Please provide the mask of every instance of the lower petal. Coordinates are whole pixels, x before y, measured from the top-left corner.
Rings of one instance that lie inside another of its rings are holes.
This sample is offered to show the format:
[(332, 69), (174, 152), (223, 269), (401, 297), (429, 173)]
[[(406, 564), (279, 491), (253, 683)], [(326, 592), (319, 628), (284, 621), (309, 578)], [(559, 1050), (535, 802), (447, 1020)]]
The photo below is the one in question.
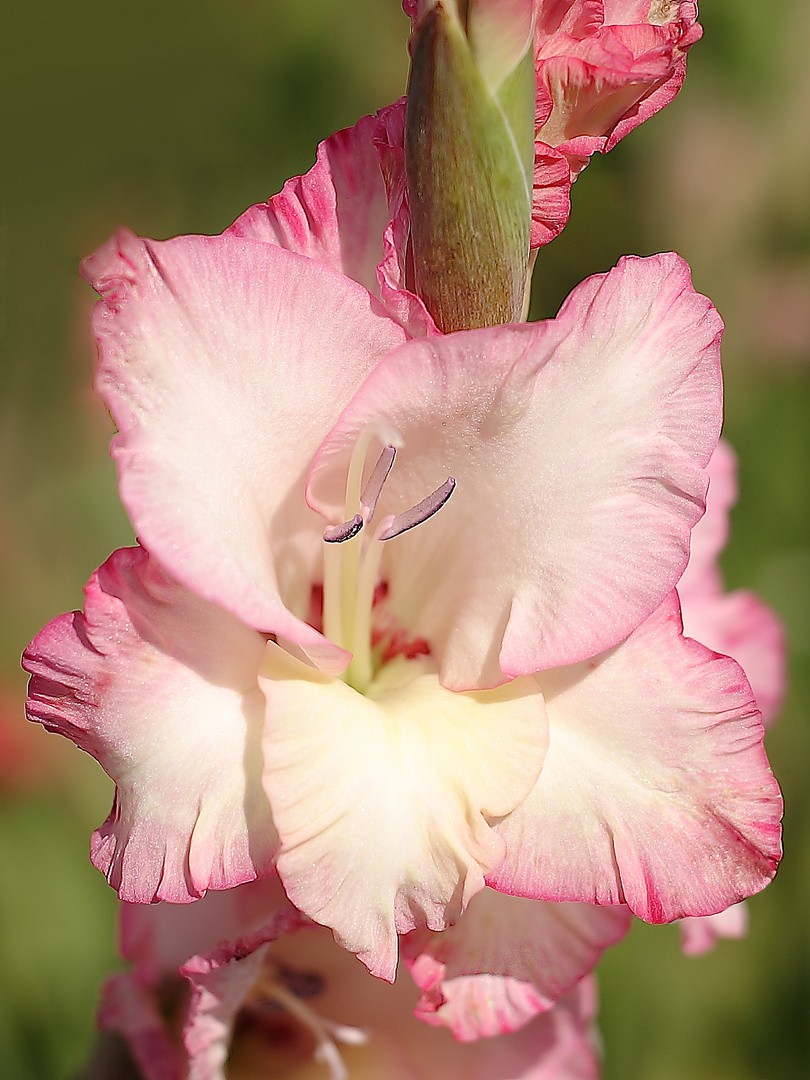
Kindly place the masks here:
[(31, 675), (28, 717), (64, 735), (95, 757), (117, 785), (111, 816), (92, 838), (92, 860), (125, 900), (147, 904), (157, 899), (184, 903), (202, 896), (207, 889), (224, 889), (269, 873), (277, 840), (261, 782), (260, 734), (265, 706), (256, 676), (265, 638), (169, 579), (141, 548), (119, 550), (96, 572), (87, 587), (84, 612), (62, 616), (47, 626), (26, 651), (22, 662)]
[(546, 700), (550, 726), (549, 749), (540, 779), (529, 797), (498, 828), (507, 843), (507, 856), (488, 881), (498, 889), (538, 898), (614, 904), (624, 902), (645, 921), (664, 922), (683, 915), (710, 915), (763, 888), (774, 874), (780, 855), (781, 798), (763, 750), (761, 721), (749, 687), (738, 665), (681, 636), (677, 598), (674, 594), (621, 645), (594, 660), (538, 675)]
[(403, 942), (403, 953), (416, 983), (423, 992), (415, 1015), (433, 1025), (449, 1027), (458, 1040), (467, 1041), (517, 1030), (539, 1013), (544, 1013), (594, 966), (605, 947), (619, 941), (629, 929), (630, 913), (624, 906), (612, 908), (586, 904), (542, 902), (506, 895), (486, 888), (474, 898), (464, 916), (451, 928), (439, 934), (416, 930)]
[(398, 935), (421, 925), (440, 931), (457, 918), (503, 855), (503, 844), (491, 827), (492, 820), (508, 814), (533, 787), (542, 765), (546, 735), (542, 700), (532, 679), (520, 679), (493, 691), (454, 693), (441, 687), (435, 674), (420, 675), (403, 686), (366, 698), (341, 681), (315, 672), (270, 644), (260, 681), (268, 702), (264, 740), (264, 783), (282, 843), (277, 866), (290, 900), (311, 918), (332, 928), (341, 943), (358, 954), (374, 974), (392, 980), (396, 969)]

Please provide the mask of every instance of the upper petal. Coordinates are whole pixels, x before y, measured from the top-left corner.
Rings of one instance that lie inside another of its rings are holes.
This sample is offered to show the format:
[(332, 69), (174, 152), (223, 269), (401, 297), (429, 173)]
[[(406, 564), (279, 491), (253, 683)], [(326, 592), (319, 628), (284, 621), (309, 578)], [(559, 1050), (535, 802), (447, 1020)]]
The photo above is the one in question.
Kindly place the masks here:
[(617, 648), (593, 660), (538, 676), (549, 714), (550, 744), (541, 776), (531, 795), (498, 828), (507, 841), (507, 856), (488, 880), (495, 888), (546, 899), (573, 899), (612, 904), (623, 902), (646, 921), (661, 922), (685, 915), (710, 915), (763, 888), (773, 876), (780, 854), (781, 797), (763, 751), (761, 718), (739, 665), (681, 636), (677, 596), (673, 593), (657, 612)]
[(606, 946), (616, 943), (628, 930), (631, 916), (626, 907), (609, 908), (586, 904), (544, 902), (505, 895), (488, 888), (475, 895), (461, 920), (444, 932), (415, 931), (403, 941), (403, 953), (413, 977), (423, 992), (416, 1014), (428, 1023), (449, 1027), (457, 1039), (467, 1041), (517, 1030), (539, 1013), (545, 1012), (593, 967)]
[(96, 383), (119, 429), (111, 448), (118, 464), (121, 495), (141, 541), (181, 583), (220, 604), (257, 629), (281, 634), (314, 651), (321, 650), (334, 671), (346, 660), (288, 608), (306, 612), (315, 558), (319, 557), (318, 524), (304, 503), (302, 479), (318, 443), (365, 374), (406, 336), (359, 285), (315, 262), (269, 245), (234, 237), (181, 237), (165, 242), (142, 241), (124, 232), (84, 264), (84, 273), (103, 296), (93, 320), (101, 351)]
[[(375, 139), (380, 123), (378, 115), (364, 116), (352, 127), (336, 132), (318, 146), (316, 163), (305, 175), (288, 180), (281, 191), (264, 203), (255, 205), (245, 211), (227, 231), (231, 235), (273, 244), (315, 260), (350, 277), (379, 297), (376, 269), (383, 257), (383, 233), (389, 219), (388, 197)], [(403, 107), (399, 104), (387, 110)]]
[(405, 98), (372, 115), (361, 118), (355, 126), (337, 132), (319, 145), (315, 165), (306, 175), (289, 179), (280, 193), (244, 212), (227, 231), (232, 235), (268, 243), (302, 254), (357, 281), (384, 304), (388, 312), (414, 336), (437, 331), (422, 301), (405, 287), (405, 269), (409, 232), (403, 149)]
[(332, 928), (343, 945), (358, 953), (373, 973), (393, 980), (397, 958), (397, 935), (422, 924), (439, 931), (459, 916), (472, 895), (483, 887), (483, 874), (497, 865), (503, 851), (490, 822), (510, 812), (531, 788), (540, 770), (545, 746), (543, 703), (531, 679), (518, 680), (496, 690), (458, 695), (441, 687), (434, 675), (424, 674), (397, 688), (367, 698), (339, 680), (315, 672), (270, 644), (260, 678), (268, 703), (264, 740), (264, 783), (281, 840), (278, 869), (289, 898), (308, 916)]
[(380, 514), (412, 506), (452, 474), (458, 483), (451, 499), (431, 521), (388, 543), (381, 563), (391, 607), (412, 635), (426, 638), (440, 662), (442, 682), (454, 688), (496, 684), (505, 678), (570, 663), (595, 654), (621, 640), (658, 606), (684, 571), (691, 528), (702, 513), (706, 484), (705, 467), (718, 437), (720, 422), (719, 318), (708, 300), (693, 291), (685, 264), (674, 255), (625, 259), (612, 272), (589, 279), (572, 293), (556, 319), (538, 324), (491, 328), (413, 342), (386, 358), (365, 382), (318, 451), (310, 477), (307, 499), (333, 522), (341, 520), (343, 487), (350, 454), (361, 430), (374, 423), (397, 433), (402, 446), (381, 501)]
[(223, 889), (271, 872), (277, 840), (266, 798), (260, 784), (261, 759), (260, 736), (265, 704), (256, 679), (265, 642), (263, 636), (170, 580), (141, 549), (117, 551), (87, 584), (85, 612), (65, 615), (48, 624), (24, 653), (24, 666), (32, 674), (27, 715), (66, 736), (97, 759), (117, 785), (111, 817), (92, 837), (92, 860), (124, 899), (144, 904), (160, 898), (183, 903), (201, 896), (208, 889)]

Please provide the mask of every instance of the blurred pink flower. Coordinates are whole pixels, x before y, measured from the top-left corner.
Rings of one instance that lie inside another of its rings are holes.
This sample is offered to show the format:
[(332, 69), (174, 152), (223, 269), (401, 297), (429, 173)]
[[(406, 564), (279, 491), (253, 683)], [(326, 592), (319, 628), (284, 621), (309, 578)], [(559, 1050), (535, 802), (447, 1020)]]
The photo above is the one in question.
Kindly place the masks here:
[[(399, 935), (420, 927), (447, 929), (487, 882), (501, 891), (535, 899), (621, 903), (651, 922), (714, 912), (765, 886), (778, 861), (780, 799), (763, 753), (759, 717), (738, 666), (683, 638), (674, 586), (686, 565), (690, 530), (702, 511), (708, 463), (720, 425), (719, 319), (676, 256), (632, 259), (576, 288), (555, 320), (412, 340), (366, 289), (321, 261), (231, 233), (156, 243), (122, 234), (86, 265), (98, 290), (99, 388), (119, 428), (113, 444), (122, 495), (143, 547), (115, 553), (89, 583), (85, 611), (54, 620), (27, 650), (31, 717), (68, 736), (97, 758), (117, 783), (113, 813), (93, 838), (92, 858), (127, 901), (184, 901), (278, 871), (291, 901), (388, 980), (395, 976)], [(398, 460), (388, 481), (368, 456), (374, 444)]]
[[(729, 513), (737, 498), (736, 457), (728, 442), (720, 440), (708, 466), (710, 481), (705, 514), (693, 530), (689, 564), (677, 588), (681, 601), (685, 633), (720, 654), (731, 656), (740, 664), (750, 683), (766, 726), (776, 721), (786, 688), (786, 644), (780, 618), (750, 590), (725, 591), (718, 562), (729, 536)], [(745, 903), (738, 903), (715, 915), (685, 918), (680, 923), (683, 952), (696, 957), (711, 950), (720, 938), (742, 938), (748, 930), (748, 913)]]
[[(473, 1045), (458, 1042), (449, 1032), (424, 1027), (413, 1016), (418, 991), (405, 972), (391, 986), (374, 979), (322, 929), (301, 918), (288, 904), (275, 878), (210, 895), (192, 907), (169, 904), (122, 907), (122, 951), (134, 969), (113, 976), (104, 987), (99, 1018), (100, 1027), (123, 1035), (146, 1080), (240, 1080), (267, 1076), (343, 1080), (349, 1073), (354, 1080), (494, 1080), (596, 1080), (600, 1072), (591, 1028), (595, 1012), (595, 991), (589, 979), (576, 984), (553, 1009), (523, 1025), (515, 1034), (500, 1034)], [(514, 898), (501, 897), (508, 909)]]
[(700, 956), (712, 950), (720, 938), (739, 939), (746, 935), (748, 927), (748, 910), (745, 902), (740, 902), (714, 915), (699, 917), (688, 917), (680, 920), (681, 946), (684, 953), (689, 956)]
[(749, 681), (766, 725), (776, 720), (786, 689), (786, 647), (783, 628), (778, 617), (762, 600), (749, 590), (725, 591), (718, 559), (728, 540), (730, 511), (737, 499), (736, 456), (728, 443), (721, 440), (708, 466), (710, 482), (705, 515), (693, 530), (690, 559), (686, 570), (677, 587), (681, 601), (685, 633), (718, 653), (733, 657), (743, 669)]

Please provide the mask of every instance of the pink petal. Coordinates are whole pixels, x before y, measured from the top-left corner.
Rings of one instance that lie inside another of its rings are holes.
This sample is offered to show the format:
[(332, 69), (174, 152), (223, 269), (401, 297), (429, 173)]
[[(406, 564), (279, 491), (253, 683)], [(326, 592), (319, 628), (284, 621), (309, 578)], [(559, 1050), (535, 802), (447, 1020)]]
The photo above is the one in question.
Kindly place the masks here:
[(185, 1056), (172, 1038), (152, 990), (127, 973), (119, 973), (108, 979), (102, 988), (98, 1024), (101, 1029), (118, 1033), (125, 1039), (144, 1080), (186, 1080), (186, 1065)]
[(416, 930), (403, 942), (403, 951), (414, 980), (423, 992), (416, 1014), (430, 1024), (449, 1027), (457, 1039), (467, 1041), (517, 1030), (538, 1014), (545, 1012), (595, 965), (604, 948), (619, 941), (629, 929), (630, 913), (625, 907), (612, 908), (570, 903), (555, 904), (509, 896), (487, 888), (475, 896), (459, 923), (439, 934)]
[(747, 590), (737, 590), (730, 593), (707, 592), (702, 596), (691, 590), (682, 602), (685, 634), (718, 653), (732, 657), (742, 668), (751, 686), (764, 723), (768, 726), (777, 718), (785, 695), (787, 683), (787, 648), (783, 626), (779, 618), (759, 597)]
[(405, 286), (405, 267), (409, 234), (403, 150), (405, 98), (373, 115), (364, 117), (353, 127), (339, 131), (319, 145), (316, 163), (306, 175), (288, 180), (282, 191), (266, 202), (251, 207), (226, 231), (234, 236), (264, 242), (304, 255), (357, 281), (384, 304), (389, 313), (414, 337), (437, 331), (422, 302)]
[(748, 908), (744, 901), (715, 914), (702, 917), (685, 918), (679, 921), (682, 952), (688, 956), (702, 955), (712, 950), (720, 938), (739, 939), (746, 935), (748, 927)]
[(264, 927), (234, 942), (225, 942), (210, 954), (193, 957), (180, 969), (191, 985), (191, 999), (183, 1035), (189, 1062), (188, 1080), (225, 1080), (225, 1066), (235, 1019), (262, 968), (267, 945), (282, 935), (297, 930), (301, 925), (300, 915), (289, 907), (280, 912)]
[(572, 899), (611, 904), (624, 902), (645, 921), (664, 922), (683, 915), (710, 915), (763, 888), (774, 874), (780, 854), (781, 799), (763, 751), (761, 721), (742, 671), (731, 659), (717, 656), (681, 635), (677, 597), (673, 594), (624, 644), (594, 660), (538, 676), (549, 712), (550, 745), (539, 782), (527, 800), (498, 827), (507, 841), (507, 857), (487, 882), (508, 892), (554, 900)]
[(553, 103), (549, 118), (538, 131), (538, 138), (551, 146), (560, 147), (580, 136), (608, 136), (624, 116), (659, 82), (671, 73), (673, 61), (673, 46), (666, 31), (647, 26), (606, 30), (580, 41), (561, 35), (544, 45), (536, 57), (539, 95), (547, 94)]
[(607, 152), (630, 131), (669, 103), (681, 88), (685, 74), (686, 52), (701, 36), (696, 4), (687, 2), (661, 4), (647, 0), (606, 0), (604, 5), (593, 0), (570, 4), (564, 1), (542, 6), (536, 26), (535, 55), (537, 83), (538, 146), (549, 143), (567, 156), (573, 180), (595, 151)]
[(729, 444), (721, 440), (709, 464), (710, 483), (705, 514), (693, 530), (689, 563), (677, 587), (683, 611), (684, 632), (716, 652), (730, 656), (741, 665), (751, 685), (766, 726), (778, 716), (786, 688), (786, 647), (784, 631), (778, 616), (754, 594), (745, 590), (725, 594), (718, 559), (728, 539), (730, 510), (737, 498), (736, 457)]
[(346, 275), (363, 285), (369, 292), (379, 295), (376, 269), (383, 256), (382, 236), (389, 219), (387, 195), (374, 138), (379, 123), (376, 116), (364, 116), (354, 127), (338, 131), (318, 146), (316, 163), (307, 174), (287, 180), (281, 192), (266, 202), (250, 207), (227, 231), (232, 235), (275, 245), (308, 257)]
[(731, 446), (721, 438), (708, 464), (709, 482), (705, 514), (695, 526), (692, 532), (689, 562), (678, 584), (678, 590), (683, 605), (684, 598), (694, 591), (701, 596), (708, 589), (721, 587), (717, 561), (728, 540), (730, 510), (737, 500), (737, 469), (736, 456)]
[(190, 957), (210, 953), (223, 941), (235, 941), (251, 934), (288, 907), (289, 903), (276, 873), (267, 878), (253, 881), (219, 892), (210, 892), (198, 902), (188, 905), (163, 902), (152, 904), (122, 904), (120, 915), (120, 952), (131, 963), (140, 981), (157, 985), (166, 973), (176, 972)]
[(544, 715), (533, 679), (519, 680), (493, 691), (457, 695), (441, 687), (433, 674), (420, 675), (400, 687), (361, 695), (340, 680), (316, 673), (278, 648), (270, 647), (260, 681), (269, 702), (264, 740), (264, 783), (282, 844), (277, 864), (286, 892), (296, 906), (315, 921), (332, 927), (340, 943), (358, 954), (374, 974), (393, 980), (397, 961), (397, 935), (422, 924), (440, 931), (459, 916), (472, 895), (483, 887), (483, 874), (496, 866), (504, 851), (489, 822), (510, 812), (531, 789), (539, 773), (545, 746)]
[(320, 525), (304, 504), (302, 476), (321, 438), (364, 376), (386, 352), (403, 341), (405, 335), (361, 287), (325, 267), (275, 247), (234, 237), (182, 237), (166, 242), (143, 241), (122, 233), (84, 265), (84, 272), (103, 296), (94, 316), (100, 351), (97, 385), (120, 431), (111, 446), (119, 468), (121, 496), (142, 542), (178, 581), (262, 631), (278, 633), (307, 649), (332, 670), (340, 670), (347, 657), (299, 618), (306, 613), (316, 560), (320, 562)]
[(388, 581), (390, 607), (413, 636), (425, 638), (440, 660), (442, 683), (455, 689), (495, 685), (508, 677), (579, 661), (617, 643), (657, 607), (679, 578), (687, 562), (689, 531), (702, 513), (706, 481), (704, 469), (716, 442), (720, 424), (719, 317), (706, 299), (693, 291), (685, 263), (673, 255), (624, 259), (611, 273), (589, 279), (572, 293), (556, 319), (537, 324), (492, 328), (410, 343), (385, 359), (364, 384), (320, 448), (309, 479), (308, 500), (332, 522), (342, 521), (343, 490), (351, 451), (366, 425), (382, 422), (403, 444), (382, 498), (380, 514), (407, 509), (452, 475), (458, 486), (446, 506), (431, 521), (388, 543), (383, 555), (382, 577)]
[(161, 899), (184, 903), (203, 895), (207, 889), (224, 889), (270, 872), (277, 841), (267, 802), (259, 783), (264, 700), (256, 682), (265, 642), (262, 636), (170, 580), (140, 548), (116, 551), (87, 585), (85, 611), (57, 618), (42, 631), (24, 654), (24, 665), (31, 675), (28, 717), (64, 735), (95, 757), (117, 785), (111, 817), (93, 836), (91, 857), (123, 899), (141, 903)]
[(548, 243), (558, 235), (567, 223), (570, 212), (570, 192), (571, 182), (569, 162), (564, 155), (538, 141), (535, 147), (535, 159), (533, 179), (533, 194), (531, 240), (531, 247), (536, 248)]

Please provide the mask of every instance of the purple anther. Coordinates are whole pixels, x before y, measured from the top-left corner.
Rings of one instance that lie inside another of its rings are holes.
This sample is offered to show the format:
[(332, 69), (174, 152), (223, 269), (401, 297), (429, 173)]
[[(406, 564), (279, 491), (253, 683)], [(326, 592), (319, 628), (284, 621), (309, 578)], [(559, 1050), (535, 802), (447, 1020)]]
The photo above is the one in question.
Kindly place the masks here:
[(385, 482), (392, 467), (396, 454), (396, 448), (391, 445), (385, 445), (361, 497), (361, 510), (364, 522), (368, 522), (373, 515), (378, 500)]
[(412, 508), (394, 517), (389, 524), (378, 536), (378, 540), (389, 540), (422, 523), (438, 512), (447, 501), (455, 488), (456, 482), (454, 478), (450, 477), (432, 493)]
[(337, 526), (328, 526), (324, 531), (323, 538), (326, 543), (341, 543), (351, 539), (359, 533), (363, 527), (364, 523), (363, 517), (358, 513), (352, 519)]

